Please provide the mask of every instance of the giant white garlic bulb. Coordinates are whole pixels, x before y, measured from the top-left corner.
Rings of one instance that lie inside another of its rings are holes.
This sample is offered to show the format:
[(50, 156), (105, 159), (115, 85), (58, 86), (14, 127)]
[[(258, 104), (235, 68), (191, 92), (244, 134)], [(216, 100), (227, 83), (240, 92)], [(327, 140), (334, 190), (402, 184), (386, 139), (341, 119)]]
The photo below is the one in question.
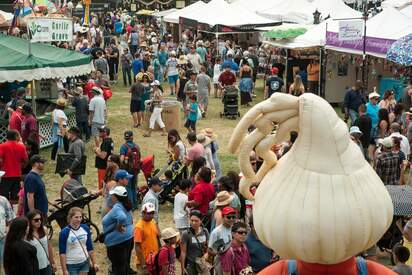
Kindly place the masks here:
[[(370, 247), (377, 242), (390, 225), (393, 214), (393, 208), (390, 196), (380, 179), (372, 168), (365, 160), (357, 145), (350, 139), (346, 125), (337, 115), (331, 106), (323, 99), (312, 94), (305, 94), (299, 97), (277, 93), (269, 99), (256, 105), (242, 119), (237, 126), (230, 140), (229, 149), (233, 152), (239, 147), (239, 163), (244, 177), (241, 182), (241, 191), (246, 197), (251, 198), (249, 188), (252, 183), (260, 183), (256, 193), (253, 211), (255, 228), (260, 239), (282, 257), (296, 259), (311, 263), (332, 264), (341, 262)], [(287, 138), (291, 130), (297, 130), (299, 135), (291, 150), (277, 162), (276, 156), (269, 150), (272, 145)], [(262, 167), (255, 175), (248, 161), (249, 152), (256, 146), (256, 153), (264, 159)], [(245, 137), (247, 127), (253, 123), (257, 126), (256, 130)], [(275, 134), (271, 133), (274, 123), (280, 124)]]

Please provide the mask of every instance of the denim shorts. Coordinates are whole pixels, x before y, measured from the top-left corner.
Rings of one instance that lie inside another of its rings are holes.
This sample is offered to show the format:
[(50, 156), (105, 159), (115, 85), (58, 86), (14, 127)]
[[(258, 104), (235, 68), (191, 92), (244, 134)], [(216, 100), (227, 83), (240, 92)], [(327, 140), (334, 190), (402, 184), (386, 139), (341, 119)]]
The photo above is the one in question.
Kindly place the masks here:
[(90, 267), (89, 262), (89, 260), (87, 260), (83, 262), (78, 264), (67, 264), (67, 269), (70, 275), (77, 275), (81, 272), (89, 272)]
[(177, 81), (179, 77), (179, 75), (170, 75), (172, 76), (168, 76), (168, 80), (169, 84), (175, 84)]

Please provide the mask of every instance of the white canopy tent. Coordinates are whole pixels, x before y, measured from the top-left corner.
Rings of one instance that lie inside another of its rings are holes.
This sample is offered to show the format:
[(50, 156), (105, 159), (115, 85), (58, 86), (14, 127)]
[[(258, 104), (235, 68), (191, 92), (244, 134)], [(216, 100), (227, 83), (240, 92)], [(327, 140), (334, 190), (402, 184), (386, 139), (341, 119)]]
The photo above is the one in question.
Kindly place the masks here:
[[(412, 18), (412, 5), (410, 5), (400, 10), (401, 13), (411, 18)], [(412, 33), (412, 30), (411, 31)]]
[(202, 1), (198, 1), (184, 8), (168, 14), (169, 15), (164, 16), (163, 20), (166, 22), (171, 23), (179, 23), (179, 17), (186, 17), (186, 15), (196, 11), (200, 11), (207, 5)]
[[(384, 41), (383, 47), (389, 47), (393, 42), (406, 35), (411, 33), (412, 27), (412, 18), (407, 16), (396, 9), (391, 7), (387, 7), (380, 13), (368, 20), (366, 24), (366, 37)], [(362, 50), (345, 47), (341, 47), (326, 45), (326, 48), (349, 53), (362, 54)], [(327, 32), (339, 33), (339, 21), (332, 21), (328, 26)], [(378, 53), (367, 49), (366, 54), (378, 57), (385, 58), (387, 53)]]
[(384, 8), (391, 7), (398, 8), (402, 8), (407, 6), (408, 5), (412, 4), (412, 0), (386, 0), (382, 2), (381, 6)]
[(313, 13), (317, 10), (321, 13), (321, 17), (324, 19), (329, 16), (334, 19), (341, 18), (349, 18), (360, 17), (361, 13), (349, 7), (341, 0), (290, 0), (279, 2), (266, 9), (257, 11), (257, 14), (261, 15), (274, 20), (286, 22), (309, 24), (313, 23), (314, 18)]
[(207, 24), (211, 26), (217, 25), (232, 26), (239, 26), (252, 24), (254, 25), (265, 24), (269, 24), (275, 21), (258, 15), (252, 11), (242, 6), (235, 6), (234, 4), (230, 4), (223, 0), (212, 0), (200, 9), (194, 10), (190, 13), (180, 16), (190, 19), (198, 21), (198, 22)]
[(251, 11), (254, 12), (256, 12), (260, 10), (265, 10), (272, 7), (276, 4), (278, 4), (285, 1), (286, 0), (270, 0), (272, 1), (264, 0), (254, 0), (252, 6), (250, 0), (238, 0), (230, 4), (234, 7), (239, 7), (246, 8)]
[(171, 8), (171, 9), (161, 11), (153, 13), (152, 16), (159, 17), (163, 17), (168, 15), (174, 12), (178, 11), (179, 10), (175, 8)]
[(308, 48), (315, 47), (323, 47), (325, 44), (326, 28), (327, 24), (331, 22), (331, 19), (327, 19), (329, 20), (324, 21), (317, 25), (315, 25), (308, 29), (308, 31), (304, 34), (292, 39), (288, 39), (271, 41), (265, 41), (262, 43), (268, 44), (279, 47), (290, 49)]

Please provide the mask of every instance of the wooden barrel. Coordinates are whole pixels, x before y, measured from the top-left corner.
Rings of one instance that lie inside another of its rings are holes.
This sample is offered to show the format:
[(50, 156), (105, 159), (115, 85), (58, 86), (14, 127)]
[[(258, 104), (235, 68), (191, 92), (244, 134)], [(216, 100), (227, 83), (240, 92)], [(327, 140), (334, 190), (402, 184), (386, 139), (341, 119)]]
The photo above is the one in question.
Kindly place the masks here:
[[(162, 119), (165, 125), (166, 129), (166, 130), (175, 129), (179, 130), (181, 127), (181, 120), (182, 122), (181, 113), (181, 103), (175, 100), (169, 99), (164, 99), (162, 103)], [(149, 127), (149, 122), (151, 114), (151, 112), (149, 112), (149, 107), (146, 105), (150, 102), (146, 100), (145, 104), (146, 106), (144, 116), (144, 125), (143, 123), (144, 128), (148, 129)], [(159, 124), (155, 123), (154, 131), (160, 130)]]

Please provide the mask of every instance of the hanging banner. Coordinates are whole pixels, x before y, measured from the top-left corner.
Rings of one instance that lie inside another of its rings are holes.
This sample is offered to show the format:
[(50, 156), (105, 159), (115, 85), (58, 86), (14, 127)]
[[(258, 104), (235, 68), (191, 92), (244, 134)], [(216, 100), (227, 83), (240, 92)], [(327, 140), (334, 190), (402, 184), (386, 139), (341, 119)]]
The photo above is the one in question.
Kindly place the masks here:
[(353, 41), (363, 39), (364, 25), (364, 21), (362, 20), (342, 20), (340, 21), (339, 22), (339, 40), (342, 41)]
[(53, 18), (29, 18), (27, 24), (27, 26), (30, 33), (31, 42), (43, 42), (66, 41), (73, 41), (73, 24), (71, 19)]

